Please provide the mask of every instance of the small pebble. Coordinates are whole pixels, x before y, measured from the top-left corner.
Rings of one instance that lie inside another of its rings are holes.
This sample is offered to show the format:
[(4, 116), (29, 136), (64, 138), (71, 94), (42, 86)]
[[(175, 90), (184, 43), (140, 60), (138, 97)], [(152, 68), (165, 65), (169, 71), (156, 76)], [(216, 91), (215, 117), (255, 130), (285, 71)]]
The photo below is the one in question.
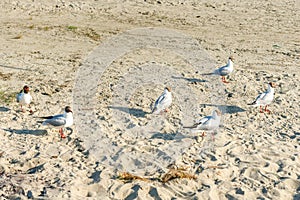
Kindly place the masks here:
[(233, 97), (233, 93), (229, 93), (228, 96), (229, 98)]
[(30, 189), (27, 193), (27, 198), (29, 199), (33, 199), (34, 198), (33, 195), (32, 191)]

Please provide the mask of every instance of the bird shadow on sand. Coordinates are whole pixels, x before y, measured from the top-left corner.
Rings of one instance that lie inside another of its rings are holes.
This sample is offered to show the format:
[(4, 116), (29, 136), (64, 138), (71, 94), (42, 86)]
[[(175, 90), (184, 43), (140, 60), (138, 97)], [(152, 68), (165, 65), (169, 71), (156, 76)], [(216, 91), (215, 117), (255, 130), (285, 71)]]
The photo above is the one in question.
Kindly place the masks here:
[(108, 108), (115, 109), (129, 114), (134, 116), (138, 118), (144, 118), (147, 114), (151, 114), (148, 112), (146, 112), (141, 109), (133, 108), (124, 107), (116, 106), (108, 106)]
[(47, 134), (47, 130), (42, 129), (38, 130), (21, 129), (20, 129), (2, 129), (5, 131), (16, 134), (34, 135), (37, 136), (45, 135)]
[(0, 64), (0, 67), (11, 69), (21, 70), (32, 71), (33, 71), (33, 70), (21, 67), (10, 66), (6, 65)]
[(1, 106), (0, 108), (0, 112), (8, 112), (10, 109), (6, 107)]
[(191, 137), (184, 135), (181, 133), (167, 133), (155, 132), (151, 132), (153, 135), (149, 138), (152, 139), (156, 139), (171, 140), (180, 141), (185, 138), (191, 138)]
[(170, 140), (174, 140), (175, 136), (176, 138), (176, 133), (165, 133), (155, 132), (151, 132), (154, 134), (149, 138), (152, 139), (157, 139)]
[(240, 112), (245, 112), (246, 110), (240, 107), (232, 105), (224, 105), (208, 104), (201, 104), (201, 106), (217, 107), (223, 114), (232, 114)]
[(192, 83), (198, 83), (209, 82), (207, 80), (203, 80), (195, 78), (190, 78), (182, 77), (172, 76), (173, 79), (180, 79), (185, 80)]

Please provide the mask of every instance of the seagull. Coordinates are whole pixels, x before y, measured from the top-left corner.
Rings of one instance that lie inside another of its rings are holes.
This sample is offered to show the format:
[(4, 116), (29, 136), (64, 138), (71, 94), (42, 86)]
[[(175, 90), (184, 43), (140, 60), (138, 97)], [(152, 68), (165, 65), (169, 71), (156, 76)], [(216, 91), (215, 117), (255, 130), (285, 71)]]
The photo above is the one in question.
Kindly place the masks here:
[[(32, 100), (32, 96), (30, 94), (29, 90), (30, 90), (28, 86), (26, 85), (25, 85), (22, 90), (18, 93), (16, 97), (16, 101), (20, 104), (21, 108), (21, 109), (24, 113), (25, 111), (22, 106), (25, 105), (29, 105), (29, 109), (30, 107), (29, 103), (30, 104)], [(30, 114), (32, 111), (33, 110), (30, 110)]]
[(227, 64), (226, 65), (219, 68), (215, 70), (211, 73), (206, 73), (201, 75), (217, 75), (221, 76), (223, 84), (224, 83), (230, 83), (227, 81), (226, 80), (225, 76), (229, 75), (234, 69), (233, 66), (233, 59), (234, 61), (233, 57), (229, 57), (228, 60)]
[(219, 68), (214, 71), (214, 74), (220, 75), (222, 78), (222, 82), (225, 83), (229, 83), (228, 80), (227, 82), (225, 76), (229, 75), (234, 70), (233, 65), (233, 59), (234, 61), (233, 57), (229, 57), (228, 60), (228, 61), (226, 65)]
[(172, 102), (172, 98), (171, 89), (168, 87), (167, 86), (164, 90), (164, 91), (160, 97), (155, 101), (155, 103), (154, 107), (152, 111), (153, 114), (158, 114), (162, 112), (163, 111), (168, 112), (168, 108), (171, 104)]
[[(271, 82), (268, 84), (268, 88), (267, 91), (259, 95), (255, 100), (255, 101), (247, 105), (251, 105), (255, 107), (258, 106), (260, 106), (260, 113), (263, 113), (264, 111), (270, 113), (271, 111), (267, 109), (267, 106), (273, 101), (274, 97), (275, 83)], [(265, 108), (263, 112), (262, 106), (265, 106)]]
[(205, 132), (204, 131), (216, 131), (218, 129), (220, 125), (221, 118), (222, 112), (217, 109), (213, 111), (211, 116), (207, 116), (199, 120), (198, 122), (191, 126), (186, 126), (182, 128), (188, 128), (192, 130), (193, 132), (197, 132), (202, 131), (202, 136), (205, 136)]
[(63, 132), (63, 128), (72, 126), (73, 124), (73, 114), (70, 106), (66, 106), (65, 108), (65, 112), (62, 114), (52, 116), (42, 117), (38, 117), (40, 118), (47, 119), (41, 125), (48, 126), (55, 128), (59, 128), (59, 131), (61, 138), (66, 138), (66, 137)]

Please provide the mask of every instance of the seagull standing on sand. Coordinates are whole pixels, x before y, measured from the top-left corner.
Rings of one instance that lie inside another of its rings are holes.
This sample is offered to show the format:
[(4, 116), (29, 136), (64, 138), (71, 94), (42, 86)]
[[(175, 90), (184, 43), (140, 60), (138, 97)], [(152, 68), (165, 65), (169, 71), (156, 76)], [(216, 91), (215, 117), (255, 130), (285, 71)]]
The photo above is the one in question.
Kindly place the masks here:
[[(255, 100), (255, 101), (247, 105), (251, 105), (255, 107), (260, 106), (260, 113), (263, 113), (264, 111), (270, 113), (271, 111), (267, 109), (267, 106), (273, 101), (274, 97), (274, 92), (275, 84), (271, 82), (268, 84), (268, 88), (267, 91), (259, 95)], [(263, 112), (262, 106), (265, 106), (265, 108)]]
[(211, 116), (207, 116), (201, 119), (196, 123), (192, 126), (182, 127), (184, 128), (188, 128), (195, 132), (203, 131), (202, 134), (202, 136), (205, 136), (205, 131), (215, 131), (219, 128), (221, 119), (221, 115), (222, 115), (221, 111), (217, 110), (214, 110)]
[(43, 123), (42, 125), (49, 126), (53, 128), (59, 128), (59, 131), (61, 138), (66, 138), (66, 137), (63, 132), (63, 128), (69, 127), (73, 125), (73, 114), (70, 106), (67, 106), (66, 105), (64, 114), (61, 114), (52, 116), (44, 117), (39, 117), (45, 119), (46, 119)]
[[(21, 111), (25, 112), (25, 111), (22, 106), (25, 105), (29, 105), (29, 109), (30, 107), (29, 103), (30, 104), (32, 100), (32, 96), (30, 94), (29, 90), (30, 90), (28, 86), (26, 84), (21, 91), (18, 95), (17, 93), (16, 100), (20, 105), (21, 107)], [(32, 112), (32, 110), (29, 111)]]
[(155, 103), (154, 107), (152, 111), (153, 114), (159, 114), (163, 111), (168, 112), (168, 108), (171, 104), (172, 102), (172, 98), (171, 89), (168, 87), (167, 86), (164, 90), (163, 94), (155, 101)]
[(225, 83), (229, 83), (228, 80), (227, 82), (225, 76), (229, 75), (234, 70), (233, 65), (233, 59), (234, 61), (233, 57), (229, 57), (228, 61), (226, 65), (219, 68), (215, 70), (213, 74), (216, 74), (221, 76), (222, 78), (222, 82)]

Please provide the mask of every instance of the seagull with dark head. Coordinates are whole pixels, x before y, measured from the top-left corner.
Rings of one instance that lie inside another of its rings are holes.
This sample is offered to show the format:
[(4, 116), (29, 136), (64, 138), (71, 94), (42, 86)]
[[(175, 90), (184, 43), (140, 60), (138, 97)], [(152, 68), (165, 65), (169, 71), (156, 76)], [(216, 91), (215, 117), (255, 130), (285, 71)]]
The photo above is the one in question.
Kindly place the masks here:
[(46, 119), (43, 123), (42, 125), (51, 127), (52, 128), (58, 128), (61, 138), (66, 138), (66, 137), (63, 132), (63, 128), (69, 127), (73, 125), (73, 113), (70, 106), (66, 106), (65, 108), (65, 112), (62, 114), (51, 116), (44, 117), (40, 117), (40, 118)]
[[(32, 100), (32, 95), (31, 97), (29, 90), (30, 92), (30, 88), (26, 85), (25, 85), (22, 90), (18, 93), (16, 97), (16, 101), (20, 104), (21, 108), (21, 111), (25, 112), (25, 111), (22, 106), (29, 105), (29, 107), (30, 107), (29, 103), (30, 104)], [(32, 110), (29, 111), (32, 112)]]

